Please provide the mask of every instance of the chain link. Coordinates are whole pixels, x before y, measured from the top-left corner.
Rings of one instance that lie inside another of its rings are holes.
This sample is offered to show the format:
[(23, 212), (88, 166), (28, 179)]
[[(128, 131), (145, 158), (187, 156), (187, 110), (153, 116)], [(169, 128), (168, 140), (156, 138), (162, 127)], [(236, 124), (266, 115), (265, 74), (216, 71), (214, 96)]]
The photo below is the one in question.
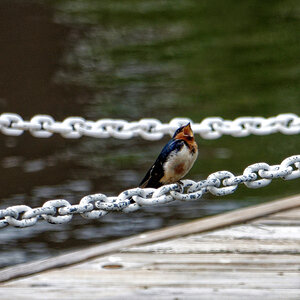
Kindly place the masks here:
[(68, 117), (64, 121), (60, 122), (55, 121), (51, 116), (45, 115), (36, 115), (29, 121), (24, 121), (22, 117), (14, 113), (4, 113), (0, 115), (0, 129), (3, 134), (17, 136), (28, 130), (33, 136), (41, 138), (47, 138), (51, 136), (55, 133), (59, 133), (66, 138), (75, 139), (84, 136), (99, 138), (106, 138), (113, 137), (119, 139), (130, 139), (134, 137), (139, 136), (147, 140), (159, 140), (166, 134), (172, 135), (177, 128), (191, 121), (194, 133), (206, 139), (215, 139), (219, 138), (223, 135), (230, 135), (236, 137), (243, 137), (251, 134), (258, 135), (267, 135), (278, 132), (288, 135), (300, 134), (300, 118), (295, 114), (281, 114), (275, 117), (266, 118), (258, 117), (240, 117), (232, 121), (223, 119), (219, 117), (212, 117), (203, 119), (201, 123), (193, 123), (193, 121), (187, 118), (174, 118), (169, 123), (163, 124), (158, 119), (142, 119), (138, 121), (128, 122), (124, 120), (104, 119), (96, 121), (89, 121), (79, 117)]
[(190, 201), (199, 200), (204, 194), (209, 192), (216, 196), (221, 196), (233, 193), (238, 187), (238, 185), (243, 183), (249, 188), (258, 188), (263, 187), (271, 183), (272, 179), (277, 178), (281, 178), (285, 180), (290, 180), (300, 178), (300, 155), (295, 155), (285, 159), (278, 165), (271, 166), (266, 163), (258, 163), (250, 165), (244, 170), (243, 175), (236, 176), (228, 171), (220, 171), (209, 175), (207, 179), (197, 182), (190, 180), (182, 180), (182, 182), (163, 186), (157, 189), (151, 188), (135, 188), (124, 191), (117, 196), (109, 197), (103, 194), (99, 194), (89, 195), (82, 198), (79, 204), (71, 205), (67, 200), (61, 199), (52, 200), (45, 202), (43, 206), (33, 209), (25, 205), (12, 206), (5, 209), (0, 210), (0, 228), (10, 225), (17, 227), (26, 227), (35, 225), (39, 219), (43, 219), (52, 224), (61, 224), (69, 222), (72, 218), (74, 214), (78, 214), (87, 219), (98, 219), (103, 216), (112, 211), (118, 211), (126, 213), (133, 212), (139, 209), (143, 206), (150, 206), (168, 203), (176, 200), (185, 201)]

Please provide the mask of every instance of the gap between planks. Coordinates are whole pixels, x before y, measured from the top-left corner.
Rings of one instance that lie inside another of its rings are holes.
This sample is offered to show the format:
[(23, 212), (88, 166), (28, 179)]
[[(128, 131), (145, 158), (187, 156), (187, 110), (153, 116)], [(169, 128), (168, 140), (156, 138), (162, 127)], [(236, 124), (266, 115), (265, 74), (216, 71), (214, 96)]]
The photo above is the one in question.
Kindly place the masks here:
[(282, 199), (244, 208), (239, 209), (221, 214), (169, 227), (140, 234), (110, 242), (103, 243), (99, 245), (47, 259), (40, 260), (11, 267), (5, 268), (0, 271), (0, 283), (17, 278), (34, 274), (50, 269), (68, 266), (74, 264), (99, 256), (115, 252), (124, 248), (150, 243), (207, 231), (227, 226), (245, 222), (271, 214), (279, 212), (293, 208), (300, 207), (300, 194)]

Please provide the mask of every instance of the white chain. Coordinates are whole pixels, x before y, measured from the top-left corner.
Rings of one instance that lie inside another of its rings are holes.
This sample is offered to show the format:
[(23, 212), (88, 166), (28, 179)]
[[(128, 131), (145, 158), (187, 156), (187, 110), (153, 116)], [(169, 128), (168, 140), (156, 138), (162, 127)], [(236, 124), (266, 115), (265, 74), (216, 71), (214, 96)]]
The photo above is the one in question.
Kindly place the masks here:
[(99, 194), (89, 195), (82, 198), (79, 204), (75, 205), (71, 205), (67, 200), (59, 199), (47, 201), (42, 207), (34, 208), (24, 205), (13, 206), (0, 210), (0, 228), (10, 225), (17, 227), (25, 227), (35, 225), (39, 219), (44, 219), (50, 223), (57, 224), (68, 223), (72, 218), (73, 214), (79, 214), (83, 217), (89, 219), (97, 219), (105, 215), (111, 211), (121, 211), (126, 213), (136, 211), (141, 207), (167, 203), (175, 200), (188, 201), (192, 201), (200, 199), (204, 193), (209, 192), (216, 196), (221, 196), (233, 193), (237, 188), (239, 184), (243, 183), (250, 188), (258, 188), (263, 187), (271, 183), (272, 179), (279, 178), (286, 180), (300, 178), (300, 155), (296, 155), (287, 158), (282, 161), (280, 165), (273, 165), (271, 166), (266, 163), (257, 163), (249, 166), (244, 170), (243, 175), (237, 176), (228, 171), (220, 171), (209, 175), (207, 179), (197, 182), (190, 180), (183, 180), (181, 184), (172, 184), (163, 186), (157, 189), (149, 188), (135, 188), (124, 191), (117, 196), (109, 197), (103, 194)]
[(219, 138), (223, 135), (231, 135), (235, 137), (243, 137), (251, 134), (260, 135), (267, 135), (278, 132), (288, 135), (300, 134), (300, 117), (295, 114), (281, 114), (277, 116), (268, 118), (258, 117), (239, 117), (232, 121), (223, 119), (219, 117), (212, 117), (203, 119), (201, 123), (193, 123), (193, 121), (187, 118), (174, 118), (168, 123), (163, 124), (158, 119), (142, 119), (138, 121), (129, 122), (124, 120), (110, 119), (101, 119), (97, 121), (92, 121), (86, 120), (80, 117), (69, 117), (61, 122), (55, 121), (50, 115), (36, 115), (29, 121), (24, 121), (22, 117), (17, 114), (11, 113), (4, 113), (0, 115), (0, 129), (3, 134), (15, 136), (21, 135), (24, 131), (28, 130), (33, 136), (41, 138), (47, 138), (53, 135), (53, 133), (58, 133), (67, 138), (79, 138), (82, 136), (87, 136), (99, 138), (105, 138), (112, 137), (120, 139), (128, 139), (139, 136), (147, 140), (159, 140), (166, 134), (172, 135), (177, 128), (189, 122), (191, 122), (194, 133), (206, 139), (215, 139)]

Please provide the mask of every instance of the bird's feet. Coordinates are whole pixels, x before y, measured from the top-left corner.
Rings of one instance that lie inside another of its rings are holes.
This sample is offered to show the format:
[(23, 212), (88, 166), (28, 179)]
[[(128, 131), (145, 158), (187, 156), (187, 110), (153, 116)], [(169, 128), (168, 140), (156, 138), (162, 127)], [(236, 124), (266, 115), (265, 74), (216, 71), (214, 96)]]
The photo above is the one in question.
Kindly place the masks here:
[(178, 187), (182, 192), (184, 189), (184, 183), (180, 180), (176, 182), (178, 186)]

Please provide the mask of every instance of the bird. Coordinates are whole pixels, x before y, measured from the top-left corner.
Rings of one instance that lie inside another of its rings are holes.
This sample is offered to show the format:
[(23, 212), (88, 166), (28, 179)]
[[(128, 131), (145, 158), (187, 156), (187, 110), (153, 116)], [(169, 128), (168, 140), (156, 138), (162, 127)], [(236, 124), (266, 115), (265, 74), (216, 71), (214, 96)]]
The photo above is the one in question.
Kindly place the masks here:
[(174, 183), (181, 183), (180, 181), (189, 171), (192, 167), (198, 155), (198, 148), (190, 123), (178, 128), (175, 132), (172, 138), (164, 147), (155, 162), (150, 168), (141, 182), (139, 186), (141, 188), (158, 188), (164, 185)]

